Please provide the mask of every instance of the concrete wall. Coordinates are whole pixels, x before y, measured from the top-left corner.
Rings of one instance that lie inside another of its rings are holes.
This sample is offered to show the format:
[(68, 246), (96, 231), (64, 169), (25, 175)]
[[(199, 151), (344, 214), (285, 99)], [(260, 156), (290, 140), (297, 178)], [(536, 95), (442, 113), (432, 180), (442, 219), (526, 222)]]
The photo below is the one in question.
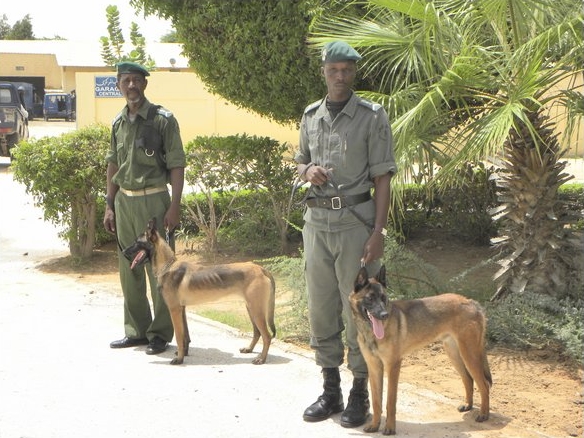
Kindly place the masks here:
[[(184, 144), (198, 136), (209, 136), (214, 135), (223, 136), (241, 134), (263, 136), (297, 145), (298, 141), (298, 129), (294, 126), (283, 126), (246, 110), (240, 109), (220, 98), (206, 91), (204, 86), (196, 74), (181, 72), (152, 72), (148, 79), (148, 85), (145, 93), (150, 102), (162, 105), (173, 112), (179, 123)], [(109, 125), (125, 104), (125, 99), (118, 97), (94, 97), (95, 77), (110, 75), (106, 73), (81, 73), (76, 73), (77, 111), (77, 126), (82, 127), (98, 122)]]
[(45, 89), (63, 89), (62, 75), (54, 54), (26, 54), (2, 53), (0, 64), (0, 76), (45, 76)]

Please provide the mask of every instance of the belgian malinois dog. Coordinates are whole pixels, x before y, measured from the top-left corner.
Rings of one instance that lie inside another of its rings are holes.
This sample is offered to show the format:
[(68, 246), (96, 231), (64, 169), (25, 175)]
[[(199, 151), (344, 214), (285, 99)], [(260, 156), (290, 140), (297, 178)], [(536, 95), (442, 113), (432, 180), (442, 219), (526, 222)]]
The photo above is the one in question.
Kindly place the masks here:
[[(248, 262), (208, 266), (187, 262), (179, 262), (170, 246), (158, 232), (156, 226), (156, 219), (151, 219), (144, 233), (137, 237), (134, 243), (123, 251), (126, 256), (132, 260), (131, 267), (132, 269), (150, 260), (158, 285), (158, 292), (161, 293), (170, 312), (177, 344), (177, 354), (170, 364), (183, 364), (184, 356), (188, 354), (190, 339), (186, 316), (185, 306), (216, 301), (231, 294), (240, 295), (245, 301), (247, 310), (253, 326), (253, 337), (249, 346), (239, 350), (243, 353), (252, 353), (261, 335), (263, 346), (262, 351), (251, 363), (256, 364), (265, 364), (272, 337), (277, 336), (274, 321), (275, 299), (275, 282), (271, 274), (264, 268), (254, 263)], [(268, 325), (272, 333), (268, 331)]]
[(441, 340), (445, 350), (462, 379), (465, 389), (465, 403), (457, 409), (461, 412), (470, 411), (473, 406), (473, 380), (477, 384), (481, 397), (481, 406), (476, 421), (483, 422), (489, 418), (489, 394), (492, 379), (484, 347), (484, 338), (486, 327), (486, 318), (483, 310), (477, 302), (462, 296), (450, 293), (420, 299), (389, 301), (386, 291), (386, 271), (383, 265), (376, 278), (369, 278), (365, 267), (360, 270), (349, 298), (353, 316), (357, 326), (359, 346), (367, 364), (372, 398), (373, 416), (369, 424), (365, 426), (364, 432), (377, 432), (380, 426), (382, 409), (384, 371), (387, 375), (388, 385), (386, 407), (386, 422), (383, 435), (392, 435), (396, 434), (396, 407), (398, 382), (402, 358), (407, 354), (434, 341)]

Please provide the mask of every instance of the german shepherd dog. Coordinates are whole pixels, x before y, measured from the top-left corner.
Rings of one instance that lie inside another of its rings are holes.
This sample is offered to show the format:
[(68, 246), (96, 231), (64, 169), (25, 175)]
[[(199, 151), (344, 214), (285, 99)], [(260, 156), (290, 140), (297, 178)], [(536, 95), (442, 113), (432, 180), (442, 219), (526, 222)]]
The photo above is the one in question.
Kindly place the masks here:
[(383, 435), (392, 435), (396, 434), (396, 407), (398, 382), (402, 358), (407, 354), (436, 340), (441, 340), (445, 350), (462, 379), (465, 389), (465, 403), (457, 409), (461, 412), (470, 411), (473, 406), (473, 380), (477, 384), (481, 397), (481, 406), (476, 421), (483, 422), (489, 418), (489, 394), (492, 379), (484, 347), (484, 337), (486, 326), (486, 318), (483, 310), (477, 302), (459, 295), (450, 293), (420, 299), (389, 301), (386, 292), (386, 271), (383, 265), (376, 278), (369, 278), (365, 267), (360, 270), (355, 281), (354, 288), (349, 297), (353, 316), (357, 326), (359, 346), (367, 364), (372, 398), (373, 418), (365, 427), (364, 432), (377, 432), (380, 426), (382, 409), (384, 371), (387, 375), (388, 385), (386, 408), (386, 422)]
[[(174, 365), (181, 364), (188, 353), (190, 339), (186, 316), (185, 306), (216, 301), (231, 294), (237, 294), (245, 300), (247, 311), (253, 326), (253, 337), (249, 346), (239, 350), (243, 353), (252, 353), (261, 335), (263, 346), (262, 351), (251, 363), (256, 364), (265, 364), (272, 337), (277, 336), (274, 321), (275, 299), (275, 282), (271, 274), (261, 266), (250, 262), (226, 264), (208, 267), (193, 263), (177, 261), (175, 254), (165, 239), (161, 237), (156, 227), (156, 220), (152, 219), (143, 233), (136, 238), (135, 242), (123, 251), (125, 256), (132, 260), (131, 269), (150, 261), (158, 283), (158, 292), (161, 293), (169, 310), (177, 343), (177, 355), (170, 363)], [(272, 333), (268, 331), (268, 325)]]

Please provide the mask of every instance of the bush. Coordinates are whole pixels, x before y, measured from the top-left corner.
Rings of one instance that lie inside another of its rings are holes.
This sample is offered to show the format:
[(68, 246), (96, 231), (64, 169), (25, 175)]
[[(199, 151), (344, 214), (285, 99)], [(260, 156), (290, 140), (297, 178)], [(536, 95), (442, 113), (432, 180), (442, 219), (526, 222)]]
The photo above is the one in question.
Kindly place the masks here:
[(21, 142), (13, 151), (15, 160), (12, 164), (15, 180), (24, 184), (27, 192), (34, 196), (36, 204), (44, 210), (44, 219), (64, 228), (60, 236), (68, 240), (71, 256), (82, 258), (90, 258), (95, 243), (97, 198), (104, 194), (106, 167), (105, 158), (110, 142), (110, 128), (103, 125), (94, 125), (55, 137), (47, 137)]
[[(263, 191), (242, 191), (236, 196), (230, 192), (219, 191), (212, 193), (212, 205), (215, 211), (215, 216), (222, 218), (221, 225), (217, 232), (217, 250), (226, 251), (233, 253), (263, 257), (281, 255), (280, 232), (273, 217), (274, 211), (270, 202)], [(290, 226), (287, 230), (286, 238), (295, 248), (301, 239), (302, 213), (301, 207), (297, 205), (290, 212), (288, 218)], [(205, 194), (200, 193), (184, 195), (183, 200), (184, 211), (193, 211), (198, 208), (203, 217), (210, 217), (210, 207)], [(186, 242), (187, 248), (195, 236), (202, 235), (198, 222), (193, 215), (187, 213), (182, 216), (180, 237)]]
[(558, 300), (547, 295), (526, 293), (522, 294), (511, 294), (501, 301), (488, 306), (488, 337), (490, 341), (514, 348), (550, 348), (561, 352), (570, 358), (584, 365), (584, 301)]
[[(289, 146), (266, 137), (235, 135), (224, 137), (198, 137), (186, 145), (187, 161), (186, 181), (204, 197), (193, 197), (193, 206), (186, 205), (186, 209), (192, 220), (206, 237), (209, 250), (216, 251), (218, 242), (218, 231), (237, 210), (237, 199), (248, 191), (252, 191), (264, 197), (266, 202), (261, 205), (270, 210), (269, 216), (275, 226), (279, 236), (278, 248), (281, 254), (287, 252), (290, 205), (289, 198), (295, 174), (295, 166), (283, 158)], [(227, 199), (227, 207), (219, 213), (215, 207), (216, 193), (219, 193)]]
[(474, 166), (468, 165), (465, 169), (461, 170), (455, 184), (448, 185), (438, 189), (431, 186), (418, 184), (411, 184), (405, 187), (403, 199), (404, 209), (404, 216), (398, 220), (394, 227), (406, 237), (414, 235), (418, 230), (430, 227), (438, 227), (453, 237), (465, 242), (482, 245), (488, 244), (491, 238), (496, 235), (497, 229), (489, 213), (490, 209), (497, 205), (496, 188), (490, 177), (491, 170), (481, 165)]

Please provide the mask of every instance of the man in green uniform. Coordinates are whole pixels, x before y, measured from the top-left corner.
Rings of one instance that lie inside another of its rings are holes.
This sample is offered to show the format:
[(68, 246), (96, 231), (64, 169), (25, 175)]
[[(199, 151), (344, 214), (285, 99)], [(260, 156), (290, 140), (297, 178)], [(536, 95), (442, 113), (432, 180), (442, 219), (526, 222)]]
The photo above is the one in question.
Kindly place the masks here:
[[(147, 86), (149, 73), (144, 67), (132, 62), (124, 62), (117, 65), (117, 86), (128, 103), (114, 120), (112, 127), (112, 138), (110, 151), (107, 155), (107, 180), (106, 209), (104, 217), (104, 226), (107, 231), (116, 234), (120, 249), (129, 246), (144, 230), (149, 220), (155, 216), (161, 235), (167, 236), (174, 249), (172, 232), (180, 221), (180, 204), (184, 181), (185, 156), (178, 123), (171, 112), (161, 107), (153, 105), (146, 99), (144, 92)], [(165, 351), (173, 337), (173, 328), (168, 309), (157, 289), (157, 282), (150, 264), (140, 268), (130, 269), (130, 261), (119, 251), (119, 263), (120, 279), (124, 297), (124, 321), (125, 337), (110, 344), (110, 348), (124, 348), (147, 344), (146, 354), (158, 354)], [(147, 279), (149, 283), (153, 306), (152, 314), (147, 294)], [(172, 194), (168, 192), (167, 184), (171, 185)]]
[[(371, 275), (376, 274), (380, 267), (388, 214), (391, 176), (398, 170), (394, 158), (392, 136), (387, 114), (381, 106), (358, 97), (352, 90), (357, 68), (356, 63), (362, 57), (349, 45), (341, 40), (326, 45), (322, 53), (322, 71), (327, 87), (327, 97), (306, 107), (300, 126), (299, 148), (295, 157), (300, 178), (311, 184), (311, 196), (307, 199), (304, 220), (303, 236), (311, 338), (311, 347), (315, 350), (316, 364), (322, 368), (324, 393), (304, 411), (303, 419), (307, 421), (321, 421), (341, 411), (341, 426), (354, 427), (364, 424), (369, 414), (369, 401), (367, 387), (367, 367), (358, 347), (356, 327), (353, 322), (348, 299), (360, 266), (365, 266)], [(339, 366), (344, 362), (344, 347), (341, 333), (345, 329), (348, 349), (347, 361), (354, 378), (346, 409), (341, 392)]]

